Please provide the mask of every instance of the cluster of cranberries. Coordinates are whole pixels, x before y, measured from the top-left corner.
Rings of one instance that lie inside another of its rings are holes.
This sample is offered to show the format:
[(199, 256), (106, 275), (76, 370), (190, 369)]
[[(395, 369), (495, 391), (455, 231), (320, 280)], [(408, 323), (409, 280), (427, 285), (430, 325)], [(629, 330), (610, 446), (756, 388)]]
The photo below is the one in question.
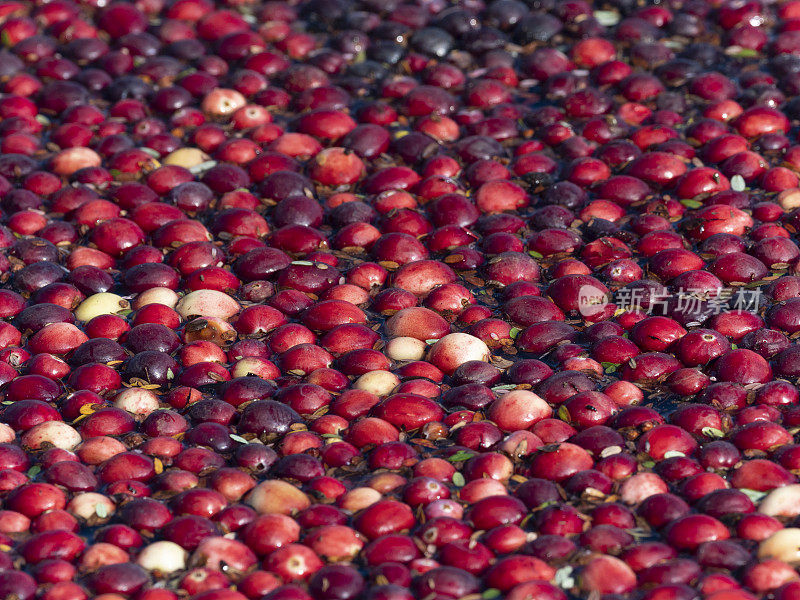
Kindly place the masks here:
[(0, 598), (7, 600), (668, 600), (797, 600), (800, 596), (800, 347), (800, 139), (800, 0), (459, 0), (0, 0)]

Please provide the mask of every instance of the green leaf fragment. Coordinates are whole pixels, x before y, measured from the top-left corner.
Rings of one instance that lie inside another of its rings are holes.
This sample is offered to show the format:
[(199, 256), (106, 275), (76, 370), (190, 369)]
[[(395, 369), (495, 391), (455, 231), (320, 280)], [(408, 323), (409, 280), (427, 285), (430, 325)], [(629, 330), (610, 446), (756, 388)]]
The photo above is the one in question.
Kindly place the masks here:
[(458, 451), (446, 459), (450, 462), (463, 462), (468, 460), (474, 456), (474, 454), (470, 452), (462, 451)]
[(452, 479), (453, 484), (458, 487), (462, 487), (464, 486), (466, 482), (463, 474), (457, 471), (453, 474)]
[(575, 581), (572, 575), (574, 570), (572, 566), (564, 566), (556, 571), (553, 581), (559, 587), (563, 589), (570, 589), (575, 586)]
[(716, 428), (710, 427), (704, 427), (701, 431), (704, 436), (715, 438), (725, 438), (725, 433), (721, 430)]
[(759, 55), (758, 51), (750, 48), (740, 48), (733, 52), (732, 51), (731, 55), (739, 58), (749, 58), (758, 57)]
[(681, 457), (685, 457), (685, 453), (678, 451), (672, 450), (664, 453), (663, 458), (668, 459), (668, 458)]
[(649, 537), (653, 534), (651, 532), (645, 529), (641, 528), (635, 528), (627, 530), (629, 534), (633, 536), (635, 540), (641, 540)]
[(767, 497), (767, 492), (763, 492), (761, 491), (743, 488), (741, 488), (738, 490), (748, 496), (753, 503), (757, 503), (761, 501), (766, 495)]
[(189, 168), (189, 171), (193, 174), (197, 175), (211, 169), (219, 163), (213, 160), (209, 160), (211, 161), (206, 161)]
[(622, 447), (617, 445), (613, 446), (609, 446), (603, 449), (600, 454), (600, 458), (604, 458), (618, 454), (622, 452)]
[(103, 503), (99, 503), (95, 505), (95, 514), (100, 518), (106, 518), (108, 515), (108, 510), (107, 506)]
[(507, 391), (508, 391), (516, 389), (517, 385), (515, 384), (505, 384), (503, 385), (495, 386), (490, 389), (494, 392)]
[(612, 27), (618, 24), (621, 20), (621, 16), (619, 12), (610, 10), (598, 10), (594, 11), (593, 15), (597, 22), (606, 27)]

